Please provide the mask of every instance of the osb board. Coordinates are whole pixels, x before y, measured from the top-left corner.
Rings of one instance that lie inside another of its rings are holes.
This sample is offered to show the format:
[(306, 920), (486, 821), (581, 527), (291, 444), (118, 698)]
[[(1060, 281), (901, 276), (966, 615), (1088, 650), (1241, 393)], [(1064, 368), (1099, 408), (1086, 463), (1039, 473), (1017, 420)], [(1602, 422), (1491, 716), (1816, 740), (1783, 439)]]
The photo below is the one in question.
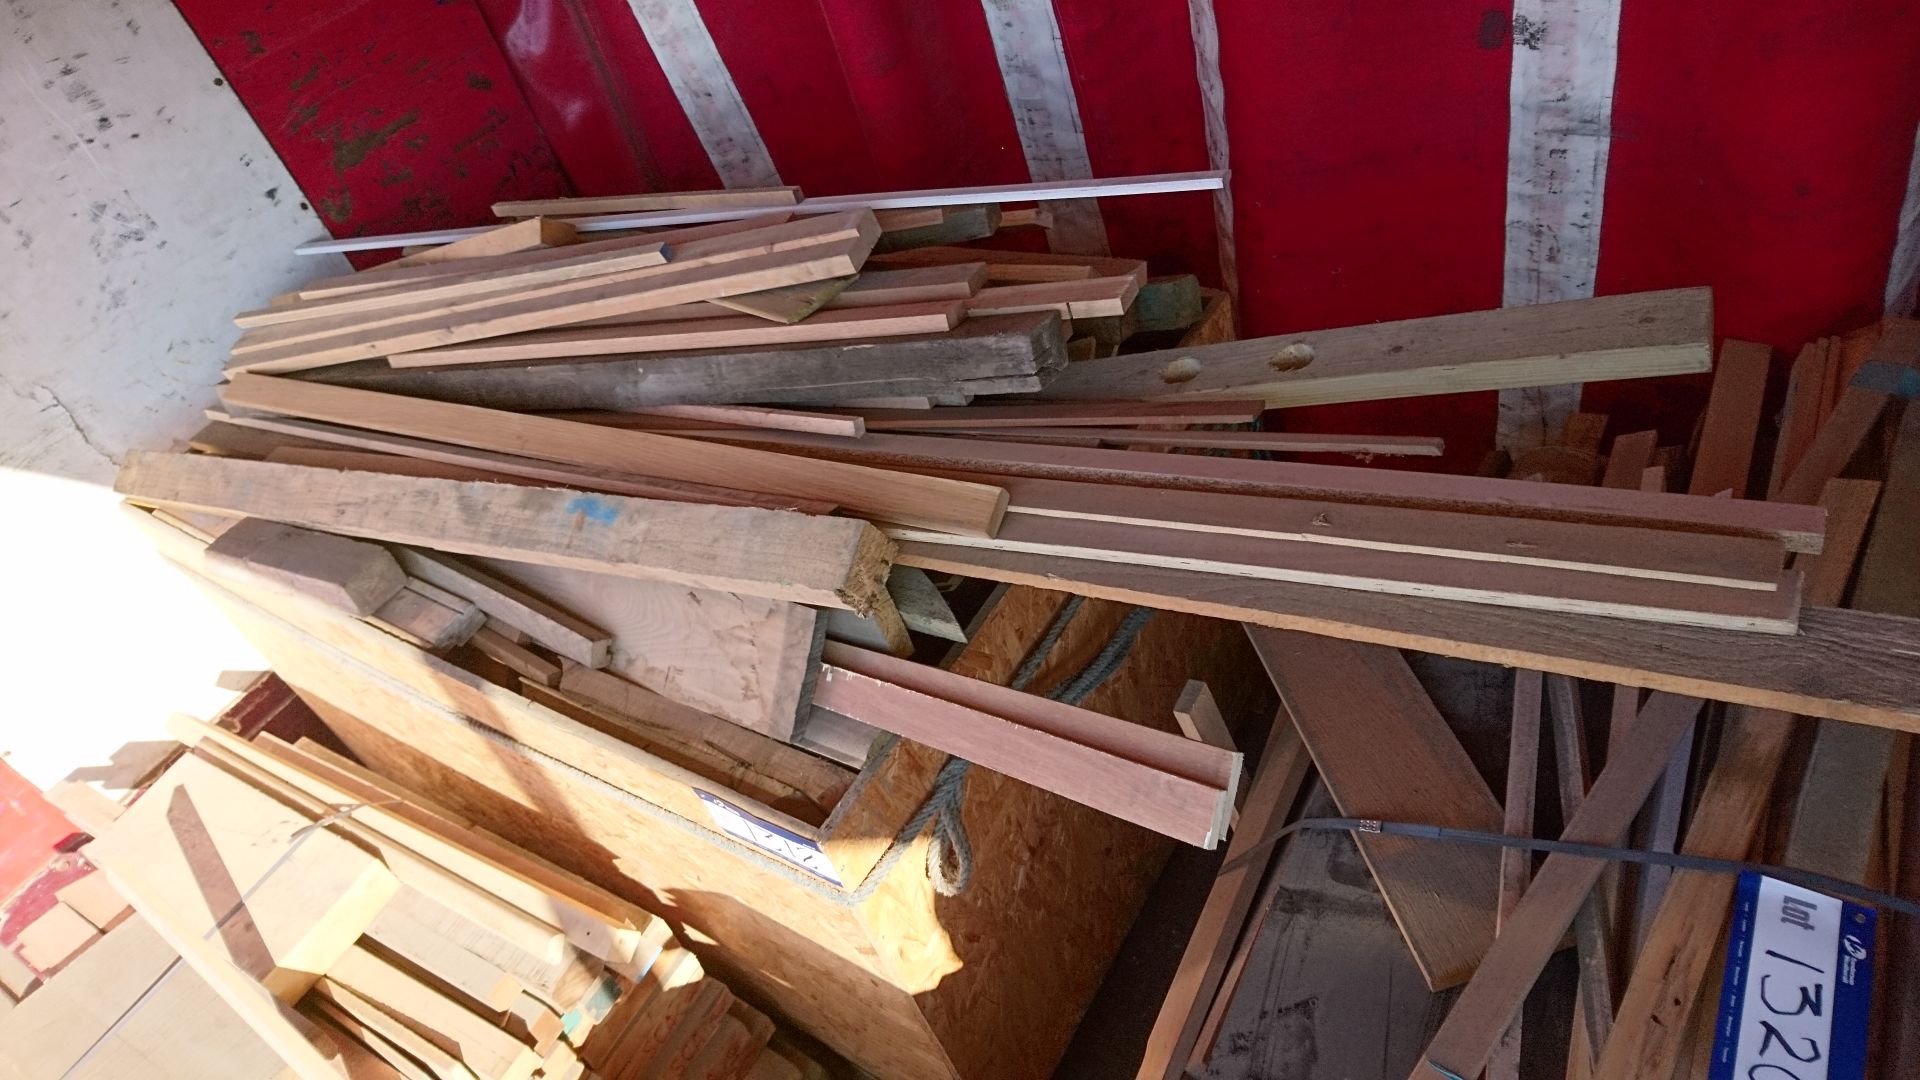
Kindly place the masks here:
[[(944, 972), (929, 967), (910, 974), (927, 979), (944, 976), (917, 1000), (962, 1077), (1043, 1078), (1051, 1074), (1170, 851), (1171, 840), (985, 769), (968, 775), (963, 816), (976, 855), (969, 889), (953, 899), (935, 895), (924, 873), (926, 840), (909, 853), (860, 912), (874, 943), (894, 941), (913, 931), (915, 914), (930, 904), (952, 952)], [(1272, 707), (1270, 691), (1237, 624), (1158, 612), (1142, 630), (1124, 664), (1081, 705), (1139, 723), (1174, 731), (1172, 706), (1187, 678), (1207, 679), (1230, 716)], [(951, 670), (1004, 684), (1068, 599), (1065, 594), (1012, 586), (986, 616)], [(1080, 606), (1028, 688), (1043, 693), (1078, 672), (1106, 645), (1131, 609), (1128, 605), (1092, 600)], [(911, 744), (902, 755), (936, 769), (945, 756)]]
[(811, 695), (808, 677), (824, 628), (819, 611), (801, 604), (499, 559), (475, 559), (478, 564), (614, 635), (608, 670), (671, 699), (781, 739), (790, 736), (797, 718), (807, 710)]

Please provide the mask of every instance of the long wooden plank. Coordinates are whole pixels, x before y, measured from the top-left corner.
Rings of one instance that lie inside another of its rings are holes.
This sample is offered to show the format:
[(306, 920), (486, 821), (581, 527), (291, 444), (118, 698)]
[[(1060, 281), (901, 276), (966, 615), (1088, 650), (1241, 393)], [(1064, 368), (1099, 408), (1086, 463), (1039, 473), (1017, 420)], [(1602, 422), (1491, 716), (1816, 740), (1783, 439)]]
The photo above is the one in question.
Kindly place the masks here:
[[(1568, 1075), (1583, 1076), (1591, 1070), (1595, 1048), (1604, 1045), (1612, 1025), (1613, 983), (1606, 900), (1597, 890), (1584, 897), (1573, 920), (1577, 967), (1577, 987), (1575, 996), (1576, 1030), (1569, 1049)], [(1555, 776), (1559, 789), (1563, 821), (1574, 821), (1587, 797), (1591, 774), (1586, 743), (1586, 731), (1576, 683), (1564, 675), (1548, 675), (1545, 684), (1548, 713), (1553, 720)], [(1633, 733), (1630, 719), (1614, 742), (1617, 753)], [(1670, 758), (1680, 756), (1690, 737), (1684, 734), (1677, 741)]]
[[(1789, 865), (1858, 881), (1867, 877), (1889, 764), (1895, 754), (1895, 741), (1905, 737), (1886, 730), (1824, 722), (1818, 728), (1795, 808), (1785, 858)], [(1914, 554), (1920, 550), (1920, 409), (1908, 408), (1901, 420), (1890, 457), (1887, 478), (1866, 541), (1850, 606), (1857, 609), (1911, 617), (1920, 616), (1920, 574)]]
[(1690, 494), (1711, 496), (1729, 491), (1734, 498), (1745, 497), (1753, 461), (1753, 453), (1771, 361), (1771, 347), (1754, 342), (1726, 339), (1722, 347), (1702, 425), (1699, 451), (1695, 457), (1688, 489)]
[[(863, 270), (848, 283), (845, 279), (834, 279), (805, 286), (788, 287), (796, 291), (840, 289), (820, 304), (820, 310), (837, 311), (968, 299), (986, 283), (987, 271), (985, 263), (971, 263), (892, 270)], [(578, 326), (611, 326), (726, 318), (737, 311), (753, 315), (754, 293), (587, 321)]]
[(322, 978), (310, 999), (322, 1013), (341, 1025), (346, 1032), (362, 1039), (378, 1040), (402, 1055), (435, 1080), (474, 1080), (474, 1074), (458, 1057), (432, 1042), (372, 1002), (332, 980)]
[(785, 324), (745, 315), (680, 322), (662, 322), (584, 328), (566, 327), (510, 335), (393, 355), (389, 361), (395, 368), (433, 367), (445, 365), (690, 351), (713, 348), (734, 348), (892, 337), (950, 331), (967, 316), (960, 300), (883, 307), (866, 307), (822, 312), (797, 323)]
[(881, 654), (829, 642), (822, 651), (822, 670), (815, 697), (820, 706), (968, 760), (1192, 844), (1212, 848), (1224, 835), (1238, 784), (1241, 755), (1078, 708)]
[[(851, 239), (832, 239), (784, 249), (772, 239), (761, 245), (772, 250), (717, 262), (671, 263), (521, 290), (508, 290), (447, 301), (438, 300), (383, 309), (388, 318), (372, 327), (359, 315), (316, 318), (291, 325), (303, 334), (261, 337), (261, 347), (237, 353), (228, 370), (280, 371), (299, 370), (518, 332), (855, 273), (878, 232), (869, 215), (854, 215)], [(767, 235), (805, 224), (764, 229)]]
[(745, 508), (703, 506), (501, 485), (347, 472), (212, 457), (137, 453), (130, 455), (116, 482), (116, 490), (139, 501), (261, 517), (361, 537), (475, 555), (493, 556), (838, 607), (866, 608), (883, 585), (888, 543), (873, 528), (855, 520), (811, 517)]
[(353, 293), (342, 297), (307, 300), (242, 312), (233, 321), (245, 329), (294, 323), (307, 319), (341, 316), (436, 300), (447, 301), (485, 294), (497, 294), (503, 290), (529, 288), (664, 264), (669, 260), (666, 244), (641, 240), (626, 242), (616, 251), (591, 251), (528, 266), (456, 272), (435, 276), (422, 282)]
[[(1399, 652), (1389, 648), (1250, 626), (1248, 635), (1342, 814), (1350, 817), (1410, 821), (1482, 831), (1500, 831), (1503, 810)], [(1382, 836), (1356, 836), (1359, 849), (1431, 990), (1439, 990), (1465, 982), (1494, 938), (1501, 853), (1492, 847), (1449, 846)], [(1392, 747), (1393, 769), (1381, 769), (1381, 748)]]
[[(992, 432), (1003, 439), (1062, 440), (1087, 440), (1089, 444), (1128, 447), (1169, 447), (1261, 451), (1275, 453), (1325, 453), (1394, 456), (1440, 456), (1445, 449), (1441, 439), (1415, 436), (1380, 436), (1251, 431), (1213, 432), (1144, 431), (1131, 429), (1082, 427), (1047, 428), (1035, 427)], [(926, 428), (928, 433), (954, 435), (974, 434), (974, 428)]]
[(491, 209), (496, 218), (517, 218), (544, 215), (589, 215), (703, 208), (750, 208), (791, 206), (801, 201), (800, 188), (776, 185), (682, 192), (662, 192), (617, 196), (582, 196), (496, 202)]
[(475, 567), (430, 549), (399, 547), (393, 553), (408, 574), (459, 595), (479, 606), (490, 618), (497, 619), (526, 633), (531, 639), (562, 656), (593, 668), (606, 665), (611, 651), (611, 633)]
[[(536, 248), (425, 265), (408, 263), (402, 260), (361, 271), (320, 279), (303, 285), (293, 293), (276, 297), (276, 301), (319, 299), (430, 281), (439, 277), (476, 271), (535, 266), (584, 254), (620, 251), (636, 243), (665, 243), (671, 248), (786, 223), (793, 215), (774, 213), (755, 218), (651, 233), (637, 239), (632, 235), (618, 235), (568, 245), (566, 249)], [(703, 245), (711, 255), (713, 245)]]
[(991, 535), (1005, 506), (1006, 493), (994, 487), (899, 474), (859, 466), (827, 465), (759, 451), (702, 444), (646, 432), (613, 430), (551, 418), (503, 413), (471, 406), (406, 398), (357, 389), (242, 374), (225, 386), (221, 399), (232, 409), (252, 409), (579, 465), (799, 497), (829, 499), (851, 510), (926, 528)]
[[(1653, 918), (1620, 1003), (1612, 1033), (1598, 1057), (1593, 1080), (1628, 1080), (1671, 1076), (1686, 1028), (1686, 1020), (1718, 950), (1717, 928), (1727, 921), (1736, 880), (1728, 875), (1678, 869), (1671, 877), (1657, 915)], [(1790, 715), (1766, 710), (1736, 709), (1724, 727), (1717, 761), (1709, 774), (1682, 849), (1688, 854), (1727, 859), (1745, 859), (1759, 829), (1794, 724)]]
[(520, 984), (513, 976), (436, 933), (434, 929), (389, 906), (376, 916), (365, 934), (371, 941), (450, 986), (474, 1002), (491, 1010), (503, 1010), (521, 994)]
[(865, 434), (864, 422), (860, 417), (757, 406), (663, 405), (637, 410), (631, 414), (637, 419), (656, 418), (738, 427), (761, 427), (776, 430), (792, 430), (857, 438)]
[(1201, 347), (1131, 354), (1076, 364), (1038, 395), (1047, 400), (1157, 400), (1214, 397), (1261, 397), (1273, 408), (1701, 372), (1711, 368), (1711, 302), (1709, 289), (1698, 288), (1613, 296), (1250, 339)]
[(482, 567), (490, 573), (539, 594), (606, 629), (611, 638), (604, 666), (617, 675), (688, 707), (778, 739), (789, 739), (810, 705), (811, 662), (822, 630), (822, 613), (804, 605), (720, 591), (609, 577), (605, 574), (489, 559)]
[(1043, 376), (1067, 364), (1061, 320), (1051, 312), (971, 318), (949, 333), (888, 338), (884, 350), (859, 342), (675, 355), (644, 354), (582, 361), (484, 365), (433, 369), (394, 369), (383, 363), (361, 363), (319, 371), (312, 376), (322, 381), (434, 399), (520, 410), (620, 409), (669, 404), (733, 404), (741, 401), (818, 403), (906, 395), (942, 395), (968, 390), (987, 379), (1006, 382), (987, 393), (1039, 389)]
[(1140, 281), (1132, 276), (1091, 278), (1081, 281), (1047, 282), (1022, 285), (1001, 285), (984, 288), (964, 302), (969, 314), (1003, 314), (1050, 309), (1070, 319), (1089, 319), (1123, 316), (1139, 292)]
[(1777, 585), (1782, 554), (1778, 541), (1361, 504), (1093, 484), (960, 473), (957, 478), (997, 483), (1009, 491), (1009, 512), (1062, 518), (1335, 545), (1739, 588), (1770, 589)]
[[(1518, 669), (1514, 671), (1513, 694), (1503, 806), (1503, 832), (1510, 837), (1534, 836), (1543, 695), (1543, 676), (1538, 670)], [(1512, 847), (1500, 850), (1498, 906), (1496, 912), (1496, 934), (1504, 929), (1524, 894), (1532, 876), (1532, 853)], [(1522, 1018), (1516, 1017), (1508, 1026), (1494, 1050), (1485, 1071), (1485, 1080), (1519, 1080), (1523, 1029)]]
[(916, 410), (860, 409), (850, 411), (863, 418), (869, 431), (956, 430), (981, 430), (1010, 428), (1113, 427), (1156, 424), (1235, 424), (1256, 421), (1265, 408), (1261, 401), (1249, 399), (1163, 404), (1141, 403), (1105, 403), (1041, 405), (972, 406)]
[(980, 439), (947, 439), (923, 435), (880, 433), (855, 441), (797, 433), (743, 431), (727, 436), (727, 442), (775, 448), (818, 458), (916, 470), (951, 471), (1240, 494), (1320, 498), (1343, 502), (1380, 504), (1739, 535), (1778, 537), (1792, 551), (1817, 551), (1825, 514), (1817, 508), (1562, 484), (1365, 468), (1073, 447), (1042, 447)]
[(931, 542), (960, 547), (1206, 572), (1226, 577), (1295, 582), (1398, 595), (1458, 600), (1505, 607), (1600, 615), (1678, 625), (1742, 629), (1759, 633), (1792, 634), (1797, 626), (1798, 574), (1787, 570), (1771, 592), (1615, 576), (1510, 564), (1497, 566), (1449, 557), (1224, 534), (1207, 534), (1084, 520), (1070, 521), (1016, 511), (1008, 514), (995, 538), (952, 537), (927, 530), (885, 527), (888, 536), (899, 542)]
[(1284, 823), (1308, 773), (1311, 758), (1283, 708), (1274, 718), (1260, 761), (1249, 786), (1240, 824), (1227, 847), (1223, 869), (1212, 884), (1152, 1029), (1136, 1076), (1138, 1080), (1177, 1080), (1183, 1075), (1262, 877), (1266, 861), (1247, 857), (1258, 844)]
[[(1600, 860), (1557, 853), (1549, 856), (1510, 919), (1455, 1002), (1409, 1080), (1428, 1080), (1436, 1066), (1460, 1077), (1477, 1075), (1521, 1006), (1530, 987), (1562, 939), (1606, 864)], [(1618, 843), (1670, 758), (1674, 744), (1692, 724), (1701, 704), (1695, 700), (1657, 693), (1646, 702), (1618, 753), (1606, 765), (1561, 835), (1568, 841), (1609, 845)]]
[(359, 449), (357, 453), (342, 453), (329, 447), (285, 446), (266, 453), (265, 460), (297, 465), (535, 486), (560, 486), (620, 495), (730, 506), (747, 506), (815, 514), (831, 514), (838, 506), (827, 501), (767, 495), (737, 489), (563, 465), (528, 458), (361, 430), (338, 425), (275, 417), (221, 415), (225, 422), (246, 429), (286, 434), (297, 440), (316, 440)]
[(1803, 608), (1797, 637), (1645, 624), (1621, 635), (1619, 623), (1601, 617), (1496, 608), (1454, 601), (1390, 597), (1349, 590), (1201, 573), (907, 542), (898, 556), (903, 564), (1213, 617), (1636, 686), (1878, 726), (1920, 732), (1920, 673), (1905, 659), (1920, 652), (1920, 621), (1819, 607)]
[[(549, 274), (608, 258), (628, 258), (630, 252), (664, 242), (655, 236), (599, 241), (566, 248), (498, 257), (483, 267), (460, 265), (403, 269), (384, 276), (378, 269), (354, 276), (350, 284), (331, 286), (336, 295), (298, 301), (297, 308), (314, 313), (298, 322), (249, 329), (230, 350), (237, 363), (251, 363), (268, 353), (354, 333), (364, 339), (416, 323), (423, 316), (446, 319), (515, 301), (552, 303), (578, 297), (582, 286), (620, 283), (628, 293), (644, 293), (655, 287), (699, 280), (702, 275), (724, 275), (742, 268), (777, 266), (781, 259), (807, 259), (836, 251), (851, 253), (856, 263), (871, 228), (855, 215), (771, 225), (752, 230), (732, 229), (672, 244), (675, 256), (671, 264), (646, 266), (528, 285), (512, 284), (519, 276)], [(455, 296), (432, 295), (448, 285), (478, 279), (509, 282)], [(713, 296), (683, 296), (673, 304), (647, 303), (637, 310), (648, 311)], [(629, 309), (617, 306), (604, 310), (578, 313), (597, 319), (624, 313)], [(413, 290), (427, 291), (428, 299), (407, 300)], [(364, 287), (378, 274), (379, 288)]]

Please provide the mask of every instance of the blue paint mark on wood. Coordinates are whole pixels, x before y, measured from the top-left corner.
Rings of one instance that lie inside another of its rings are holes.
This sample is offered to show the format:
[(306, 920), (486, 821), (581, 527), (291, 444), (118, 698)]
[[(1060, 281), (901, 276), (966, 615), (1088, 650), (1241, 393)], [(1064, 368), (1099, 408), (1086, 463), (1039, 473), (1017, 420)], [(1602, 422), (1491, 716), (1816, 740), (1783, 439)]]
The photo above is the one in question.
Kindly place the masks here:
[(599, 497), (594, 495), (579, 495), (569, 502), (566, 508), (567, 514), (577, 514), (590, 521), (600, 524), (611, 524), (616, 520), (619, 514), (618, 508)]

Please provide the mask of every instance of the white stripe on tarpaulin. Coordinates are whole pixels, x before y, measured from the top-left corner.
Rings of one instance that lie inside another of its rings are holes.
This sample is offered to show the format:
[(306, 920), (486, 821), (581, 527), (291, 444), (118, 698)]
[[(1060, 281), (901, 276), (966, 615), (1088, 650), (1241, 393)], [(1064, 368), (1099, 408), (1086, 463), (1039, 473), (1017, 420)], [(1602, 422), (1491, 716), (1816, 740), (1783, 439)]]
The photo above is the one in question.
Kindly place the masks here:
[(693, 0), (627, 0), (631, 9), (685, 114), (725, 187), (772, 186), (782, 184), (769, 152)]
[[(1598, 267), (1614, 91), (1620, 0), (1516, 0), (1512, 18), (1512, 55), (1503, 305), (1508, 306), (1590, 298)], [(1540, 445), (1560, 430), (1579, 404), (1580, 385), (1501, 391), (1496, 445), (1515, 452)]]
[[(1189, 19), (1210, 169), (1222, 171), (1229, 170), (1229, 148), (1216, 16), (1212, 0), (1189, 0)], [(1234, 209), (1231, 188), (1229, 183), (1214, 193), (1214, 206), (1217, 242), (1222, 285), (1238, 306), (1237, 257), (1234, 244)]]
[[(1092, 172), (1078, 107), (1052, 0), (981, 0), (1030, 176), (1037, 181), (1090, 179)], [(1105, 226), (1097, 203), (1092, 200), (1054, 202), (1049, 208), (1054, 222), (1048, 234), (1053, 250), (1080, 254), (1107, 255), (1109, 250)]]
[(1891, 316), (1912, 316), (1916, 306), (1916, 288), (1920, 286), (1920, 132), (1917, 131), (1905, 195), (1897, 225), (1896, 241), (1891, 260), (1884, 300), (1884, 314)]

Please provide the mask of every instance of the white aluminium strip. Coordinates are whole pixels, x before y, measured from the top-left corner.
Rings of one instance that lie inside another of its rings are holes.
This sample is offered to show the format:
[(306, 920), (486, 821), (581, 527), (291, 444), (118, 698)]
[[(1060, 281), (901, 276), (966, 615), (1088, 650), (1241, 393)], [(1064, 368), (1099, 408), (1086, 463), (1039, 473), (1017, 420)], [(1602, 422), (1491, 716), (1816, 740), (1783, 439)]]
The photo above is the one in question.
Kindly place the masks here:
[[(1007, 202), (1047, 201), (1191, 191), (1218, 191), (1224, 187), (1224, 172), (1205, 171), (1090, 180), (1078, 180), (877, 193), (809, 199), (788, 207), (659, 211), (570, 219), (583, 232), (678, 225), (738, 219), (775, 212), (827, 213), (860, 208), (886, 209)], [(474, 227), (366, 237), (325, 238), (311, 241), (296, 249), (299, 254), (318, 254), (449, 243), (486, 232), (499, 226)]]

